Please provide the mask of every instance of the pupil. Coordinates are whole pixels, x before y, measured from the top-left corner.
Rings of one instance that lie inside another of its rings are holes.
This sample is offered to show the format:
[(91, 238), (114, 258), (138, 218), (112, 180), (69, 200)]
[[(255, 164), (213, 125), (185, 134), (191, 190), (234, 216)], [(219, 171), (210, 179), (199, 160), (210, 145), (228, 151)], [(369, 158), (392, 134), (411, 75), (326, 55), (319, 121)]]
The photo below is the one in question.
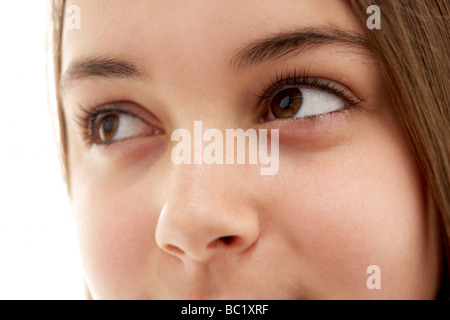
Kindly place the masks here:
[(284, 109), (289, 108), (291, 104), (291, 100), (289, 96), (287, 96), (283, 98), (280, 103), (280, 107)]
[(111, 119), (111, 118), (107, 120), (104, 126), (105, 130), (108, 132), (110, 132), (114, 130), (114, 119)]

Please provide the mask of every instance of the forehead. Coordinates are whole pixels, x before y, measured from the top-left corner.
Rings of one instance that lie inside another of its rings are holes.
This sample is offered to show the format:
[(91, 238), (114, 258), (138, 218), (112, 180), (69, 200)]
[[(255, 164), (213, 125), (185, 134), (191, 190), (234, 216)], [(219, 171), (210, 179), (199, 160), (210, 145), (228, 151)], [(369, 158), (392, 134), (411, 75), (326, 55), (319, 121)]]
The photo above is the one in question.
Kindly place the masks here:
[(151, 62), (151, 66), (160, 66), (175, 65), (179, 68), (195, 68), (201, 65), (220, 66), (224, 64), (231, 53), (254, 39), (262, 38), (275, 33), (287, 32), (294, 29), (327, 26), (337, 26), (350, 31), (359, 31), (359, 25), (345, 1), (335, 0), (243, 0), (239, 1), (201, 0), (180, 1), (176, 0), (137, 0), (132, 2), (121, 0), (69, 0), (66, 6), (75, 5), (79, 7), (81, 23), (80, 29), (65, 28), (63, 33), (62, 70), (66, 69), (70, 62), (81, 56), (102, 53), (107, 54), (112, 53), (122, 55), (141, 61), (144, 65)]

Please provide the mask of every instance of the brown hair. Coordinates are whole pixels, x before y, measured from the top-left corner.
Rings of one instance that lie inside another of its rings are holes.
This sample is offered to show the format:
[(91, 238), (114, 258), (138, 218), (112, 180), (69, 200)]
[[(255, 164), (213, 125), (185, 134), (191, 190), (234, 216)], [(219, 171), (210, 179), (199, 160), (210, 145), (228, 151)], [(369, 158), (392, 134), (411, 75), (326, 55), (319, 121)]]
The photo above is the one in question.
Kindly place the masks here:
[[(423, 178), (432, 204), (440, 222), (442, 242), (444, 247), (443, 272), (441, 295), (449, 295), (449, 285), (448, 268), (450, 256), (450, 158), (450, 118), (449, 114), (450, 96), (450, 53), (450, 25), (449, 6), (447, 1), (409, 0), (396, 1), (386, 0), (376, 1), (381, 11), (381, 29), (365, 29), (368, 40), (379, 61), (396, 113), (399, 117), (421, 169)], [(364, 25), (368, 17), (366, 10), (374, 1), (370, 0), (351, 0), (350, 3), (355, 13)]]
[[(450, 291), (449, 273), (450, 257), (450, 173), (449, 169), (450, 133), (449, 107), (450, 103), (450, 54), (450, 25), (449, 6), (446, 0), (431, 1), (427, 0), (348, 0), (355, 15), (360, 19), (371, 47), (377, 57), (393, 102), (393, 106), (401, 122), (421, 170), (423, 179), (429, 195), (429, 201), (438, 217), (443, 247), (443, 267), (440, 296), (447, 299)], [(53, 37), (52, 44), (56, 98), (59, 122), (61, 147), (61, 156), (68, 189), (70, 185), (70, 176), (67, 157), (68, 151), (63, 110), (61, 106), (59, 94), (59, 80), (61, 64), (61, 41), (65, 4), (65, 0), (52, 0)], [(375, 3), (381, 10), (381, 29), (369, 29), (365, 27), (369, 15), (365, 10)]]
[(64, 22), (65, 4), (66, 0), (51, 0), (51, 6), (50, 11), (51, 19), (50, 24), (51, 26), (50, 35), (47, 41), (47, 49), (50, 53), (52, 60), (47, 63), (53, 67), (48, 70), (50, 78), (54, 81), (54, 99), (56, 103), (59, 131), (59, 137), (60, 148), (59, 152), (62, 165), (63, 174), (69, 194), (70, 196), (70, 175), (68, 171), (68, 151), (65, 119), (60, 96), (60, 84), (62, 45), (62, 34)]

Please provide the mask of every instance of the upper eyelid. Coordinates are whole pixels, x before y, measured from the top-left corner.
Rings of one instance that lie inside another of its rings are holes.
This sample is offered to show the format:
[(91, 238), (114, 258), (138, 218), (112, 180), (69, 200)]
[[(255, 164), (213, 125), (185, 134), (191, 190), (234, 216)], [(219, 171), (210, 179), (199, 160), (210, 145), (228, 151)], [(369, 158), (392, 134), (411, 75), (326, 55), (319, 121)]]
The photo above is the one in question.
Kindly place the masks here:
[[(261, 95), (257, 95), (263, 102), (267, 103), (273, 96), (287, 87), (305, 87), (324, 91), (344, 99), (348, 103), (353, 104), (357, 104), (365, 100), (354, 93), (346, 86), (336, 81), (320, 77), (314, 77), (310, 76), (306, 73), (296, 76), (294, 71), (293, 75), (288, 75), (282, 80), (282, 76), (278, 76), (276, 81), (272, 80), (268, 88), (264, 89), (267, 85), (261, 83), (261, 87), (264, 93)], [(335, 89), (332, 85), (336, 85)]]
[(111, 108), (107, 108), (105, 107), (97, 111), (95, 111), (90, 115), (93, 116), (97, 117), (103, 115), (104, 116), (115, 113), (127, 115), (140, 120), (146, 123), (147, 123), (147, 121), (141, 117), (132, 112), (128, 110), (125, 110), (119, 107), (115, 106)]
[(115, 113), (119, 113), (129, 115), (138, 119), (148, 124), (150, 123), (143, 117), (132, 111), (128, 109), (124, 106), (131, 103), (127, 101), (117, 101), (115, 102), (103, 103), (98, 105), (94, 103), (94, 106), (87, 106), (79, 105), (79, 109), (81, 110), (80, 114), (75, 115), (75, 121), (84, 128), (92, 124), (88, 121), (103, 114)]
[(124, 108), (123, 105), (127, 104), (127, 102), (122, 102), (118, 101), (120, 102), (105, 103), (91, 107), (88, 108), (81, 106), (81, 108), (84, 114), (91, 115), (98, 115), (106, 113), (114, 113), (112, 112), (124, 113), (132, 115), (134, 115), (134, 113)]

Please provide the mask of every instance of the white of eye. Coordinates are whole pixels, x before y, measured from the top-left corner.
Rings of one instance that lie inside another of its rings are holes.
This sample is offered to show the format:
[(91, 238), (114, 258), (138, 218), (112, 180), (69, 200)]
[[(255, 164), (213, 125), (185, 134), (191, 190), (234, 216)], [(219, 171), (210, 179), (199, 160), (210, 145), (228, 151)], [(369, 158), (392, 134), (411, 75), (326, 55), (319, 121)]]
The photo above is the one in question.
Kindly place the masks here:
[(330, 93), (321, 90), (308, 88), (300, 88), (303, 98), (302, 105), (298, 113), (293, 117), (300, 118), (329, 113), (340, 109), (345, 106), (345, 102), (340, 98)]
[[(273, 120), (279, 118), (302, 118), (329, 113), (341, 109), (346, 105), (343, 99), (335, 95), (319, 89), (305, 88), (298, 87), (296, 88), (291, 88), (283, 90), (276, 94), (270, 105), (269, 120)], [(278, 117), (274, 113), (274, 109), (278, 113)], [(300, 99), (297, 97), (301, 96)]]
[(119, 114), (119, 124), (115, 139), (119, 140), (137, 136), (144, 134), (147, 124), (138, 118), (127, 114)]

